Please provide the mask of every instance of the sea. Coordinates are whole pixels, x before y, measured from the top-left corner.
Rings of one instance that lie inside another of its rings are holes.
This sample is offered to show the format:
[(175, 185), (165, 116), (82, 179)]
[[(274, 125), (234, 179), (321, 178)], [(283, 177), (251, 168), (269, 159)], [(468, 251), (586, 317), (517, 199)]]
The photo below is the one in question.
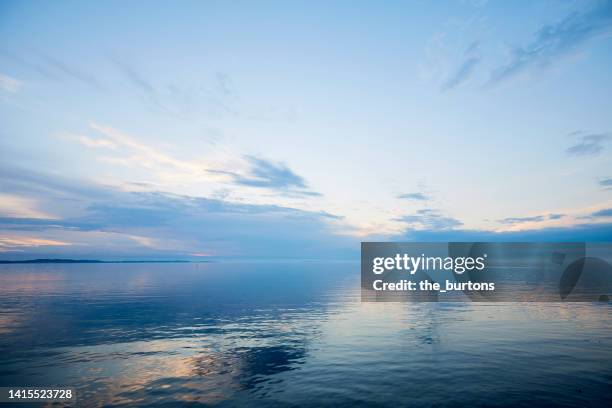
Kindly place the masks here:
[[(66, 405), (82, 407), (457, 407), (612, 407), (612, 302), (542, 303), (481, 303), (459, 302), (412, 303), (361, 302), (359, 262), (277, 261), (237, 262), (183, 263), (33, 264), (0, 265), (0, 387), (72, 387), (77, 401)], [(20, 403), (13, 406), (51, 406), (44, 403)]]

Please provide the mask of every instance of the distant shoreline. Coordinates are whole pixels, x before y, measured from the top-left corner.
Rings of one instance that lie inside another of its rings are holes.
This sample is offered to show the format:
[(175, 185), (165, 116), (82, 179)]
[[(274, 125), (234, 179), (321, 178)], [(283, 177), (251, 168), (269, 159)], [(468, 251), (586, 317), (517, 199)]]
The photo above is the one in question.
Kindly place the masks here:
[(108, 261), (98, 260), (76, 259), (32, 259), (30, 260), (17, 260), (13, 261), (9, 260), (0, 260), (0, 264), (62, 264), (85, 263), (103, 264), (124, 263), (207, 263), (212, 261), (206, 260), (191, 261), (189, 260), (128, 260)]

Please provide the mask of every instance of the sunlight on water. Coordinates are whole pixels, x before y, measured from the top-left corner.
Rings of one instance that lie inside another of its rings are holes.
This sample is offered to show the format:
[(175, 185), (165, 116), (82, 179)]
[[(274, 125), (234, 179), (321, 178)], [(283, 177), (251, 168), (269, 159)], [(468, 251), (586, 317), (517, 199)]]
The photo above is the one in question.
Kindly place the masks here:
[(360, 303), (358, 263), (301, 263), (271, 264), (193, 264), (12, 265), (0, 267), (0, 386), (34, 386), (65, 385), (77, 388), (78, 406), (173, 405), (183, 401), (202, 405), (303, 406), (374, 404), (379, 406), (451, 404), (531, 406), (535, 405), (603, 406), (612, 400), (612, 334), (609, 303), (544, 304), (398, 303)]

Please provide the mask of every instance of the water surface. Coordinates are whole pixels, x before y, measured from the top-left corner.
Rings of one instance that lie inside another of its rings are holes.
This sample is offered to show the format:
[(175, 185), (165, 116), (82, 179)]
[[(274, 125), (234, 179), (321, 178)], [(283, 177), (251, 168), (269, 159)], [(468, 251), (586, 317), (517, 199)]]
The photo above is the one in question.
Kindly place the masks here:
[(612, 404), (612, 333), (609, 303), (493, 303), (360, 303), (358, 263), (289, 263), (132, 264), (16, 265), (0, 265), (0, 386), (36, 386), (65, 385), (77, 388), (78, 406), (332, 406), (603, 406)]

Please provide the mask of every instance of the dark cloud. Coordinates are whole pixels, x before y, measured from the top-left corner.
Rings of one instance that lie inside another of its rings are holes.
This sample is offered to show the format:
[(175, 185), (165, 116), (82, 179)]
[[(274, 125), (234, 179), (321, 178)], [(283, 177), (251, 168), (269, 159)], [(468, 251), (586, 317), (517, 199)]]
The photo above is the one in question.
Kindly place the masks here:
[(303, 178), (294, 173), (287, 167), (280, 163), (275, 163), (259, 158), (252, 156), (246, 156), (251, 165), (250, 177), (237, 177), (236, 182), (243, 185), (257, 187), (286, 189), (289, 188), (307, 188)]
[(408, 224), (409, 227), (430, 230), (444, 230), (451, 229), (463, 225), (462, 222), (454, 218), (441, 215), (438, 210), (432, 209), (422, 209), (417, 211), (417, 213), (413, 215), (406, 215), (393, 220)]
[(612, 189), (612, 178), (607, 178), (599, 181), (599, 184), (600, 186), (605, 188), (606, 189)]
[(612, 208), (608, 208), (610, 209), (603, 209), (598, 211), (591, 214), (592, 217), (612, 217)]
[(242, 175), (234, 172), (222, 170), (209, 170), (209, 172), (217, 174), (223, 174), (231, 177), (234, 184), (271, 190), (284, 195), (297, 197), (308, 196), (320, 196), (320, 193), (309, 190), (307, 184), (303, 178), (295, 173), (283, 163), (277, 163), (253, 156), (244, 156), (251, 166), (247, 175)]
[(405, 193), (407, 194), (402, 194), (397, 196), (397, 198), (402, 199), (408, 200), (425, 201), (429, 199), (429, 197), (422, 193)]
[(575, 156), (587, 156), (596, 155), (602, 152), (606, 144), (612, 140), (612, 134), (608, 133), (590, 134), (582, 134), (582, 132), (575, 132), (573, 133), (579, 137), (579, 141), (574, 145), (566, 149), (567, 154)]
[(463, 53), (463, 61), (457, 69), (447, 80), (442, 86), (442, 90), (450, 90), (467, 81), (472, 75), (476, 67), (481, 62), (481, 58), (478, 52), (479, 48), (479, 42), (475, 42)]
[(521, 47), (514, 48), (509, 61), (492, 72), (490, 84), (502, 82), (534, 66), (546, 66), (554, 63), (557, 59), (579, 50), (586, 45), (593, 39), (601, 35), (608, 34), (612, 31), (612, 3), (608, 0), (598, 1), (595, 6), (581, 12), (574, 12), (555, 24), (545, 25), (535, 33), (533, 41)]
[(507, 224), (511, 224), (529, 222), (537, 222), (544, 221), (545, 219), (546, 218), (542, 215), (537, 215), (539, 216), (519, 217), (510, 217), (503, 219), (499, 220), (500, 223)]
[(324, 212), (311, 212), (279, 206), (267, 205), (236, 204), (220, 200), (197, 197), (179, 196), (160, 193), (133, 193), (128, 203), (120, 205), (114, 203), (92, 206), (88, 215), (78, 221), (82, 223), (103, 224), (106, 231), (122, 231), (138, 235), (158, 237), (162, 239), (180, 240), (183, 248), (201, 248), (205, 251), (241, 257), (252, 256), (278, 258), (289, 257), (312, 256), (334, 257), (334, 249), (343, 254), (343, 246), (350, 240), (336, 235), (326, 222), (337, 217)]
[(547, 220), (554, 220), (559, 219), (565, 216), (564, 214), (552, 213), (553, 214), (522, 217), (508, 217), (497, 221), (503, 224), (518, 224), (528, 222), (539, 222)]

